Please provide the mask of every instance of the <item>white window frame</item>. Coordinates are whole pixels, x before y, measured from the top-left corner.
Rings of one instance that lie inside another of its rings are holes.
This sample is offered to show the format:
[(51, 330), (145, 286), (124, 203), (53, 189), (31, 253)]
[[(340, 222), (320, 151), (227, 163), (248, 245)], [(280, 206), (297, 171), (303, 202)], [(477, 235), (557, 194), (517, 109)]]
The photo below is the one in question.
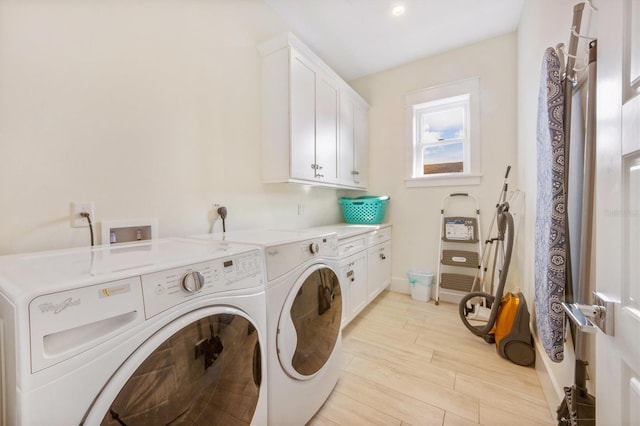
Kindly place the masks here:
[[(472, 78), (429, 88), (410, 93), (405, 96), (405, 104), (407, 143), (406, 173), (405, 184), (408, 187), (433, 186), (479, 185), (481, 180), (480, 164), (479, 86), (479, 77)], [(467, 132), (464, 144), (464, 168), (462, 173), (447, 173), (424, 175), (421, 170), (422, 164), (422, 145), (417, 142), (417, 131), (416, 112), (424, 108), (425, 104), (431, 103), (430, 107), (437, 108), (442, 105), (459, 103), (463, 96), (468, 96), (467, 123)]]

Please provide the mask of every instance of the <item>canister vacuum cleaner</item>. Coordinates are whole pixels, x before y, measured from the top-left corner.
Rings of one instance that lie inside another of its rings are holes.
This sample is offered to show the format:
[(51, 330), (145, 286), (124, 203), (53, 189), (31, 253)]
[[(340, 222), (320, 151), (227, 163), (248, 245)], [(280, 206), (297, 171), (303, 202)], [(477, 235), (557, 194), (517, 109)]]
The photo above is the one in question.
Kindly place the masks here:
[[(492, 276), (498, 273), (498, 281), (494, 295), (484, 291), (472, 291), (463, 297), (459, 305), (459, 315), (464, 325), (474, 334), (482, 338), (489, 343), (495, 343), (498, 353), (503, 357), (519, 365), (527, 366), (532, 364), (535, 360), (535, 353), (529, 325), (530, 317), (524, 296), (519, 291), (516, 295), (511, 293), (503, 294), (513, 250), (515, 229), (513, 216), (509, 210), (509, 204), (506, 200), (507, 185), (506, 181), (497, 207), (495, 221), (497, 225), (497, 237), (487, 239), (486, 244), (495, 246)], [(509, 166), (505, 178), (505, 182), (510, 169)]]

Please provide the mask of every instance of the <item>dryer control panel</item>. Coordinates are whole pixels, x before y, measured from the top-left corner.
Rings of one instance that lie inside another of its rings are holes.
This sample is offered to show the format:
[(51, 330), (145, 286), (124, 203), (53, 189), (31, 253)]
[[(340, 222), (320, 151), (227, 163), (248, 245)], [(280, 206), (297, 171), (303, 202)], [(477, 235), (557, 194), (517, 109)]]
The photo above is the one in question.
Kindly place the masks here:
[(331, 234), (326, 236), (290, 243), (269, 247), (265, 249), (267, 268), (267, 277), (270, 282), (309, 260), (317, 258), (336, 258), (338, 253), (337, 234)]
[(262, 260), (259, 249), (247, 253), (157, 272), (141, 276), (144, 299), (145, 313), (147, 319), (163, 311), (193, 298), (214, 293), (233, 292), (265, 285)]

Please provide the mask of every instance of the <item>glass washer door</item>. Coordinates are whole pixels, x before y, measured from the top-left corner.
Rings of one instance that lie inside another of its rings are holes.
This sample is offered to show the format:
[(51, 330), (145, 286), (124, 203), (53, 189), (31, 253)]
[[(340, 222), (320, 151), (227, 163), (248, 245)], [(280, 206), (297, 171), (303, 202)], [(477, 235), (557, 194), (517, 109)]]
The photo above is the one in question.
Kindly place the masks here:
[(306, 380), (311, 378), (319, 372), (333, 353), (334, 348), (340, 336), (342, 309), (342, 297), (340, 284), (337, 274), (328, 266), (320, 264), (310, 268), (299, 278), (289, 293), (280, 316), (278, 328), (277, 341), (278, 356), (282, 367), (289, 376), (301, 380)]
[(232, 308), (214, 307), (193, 312), (170, 323), (145, 342), (119, 369), (100, 395), (83, 423), (120, 426), (125, 425), (248, 425), (252, 422), (260, 394), (262, 357), (261, 345), (257, 330), (243, 312)]

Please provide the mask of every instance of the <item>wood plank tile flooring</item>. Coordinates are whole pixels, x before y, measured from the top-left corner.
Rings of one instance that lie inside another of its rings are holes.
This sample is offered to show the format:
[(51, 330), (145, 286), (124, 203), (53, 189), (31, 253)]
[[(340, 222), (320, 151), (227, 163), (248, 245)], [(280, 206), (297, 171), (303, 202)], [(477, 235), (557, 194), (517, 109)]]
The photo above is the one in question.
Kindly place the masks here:
[(456, 304), (442, 303), (436, 307), (433, 301), (426, 303), (412, 300), (408, 294), (385, 291), (354, 319), (343, 331), (343, 362), (341, 378), (330, 397), (310, 422), (310, 426), (409, 425), (417, 426), (426, 425), (454, 426), (461, 425), (555, 425), (546, 403), (534, 369), (516, 365), (500, 357), (493, 346), (470, 333), (459, 320)]

